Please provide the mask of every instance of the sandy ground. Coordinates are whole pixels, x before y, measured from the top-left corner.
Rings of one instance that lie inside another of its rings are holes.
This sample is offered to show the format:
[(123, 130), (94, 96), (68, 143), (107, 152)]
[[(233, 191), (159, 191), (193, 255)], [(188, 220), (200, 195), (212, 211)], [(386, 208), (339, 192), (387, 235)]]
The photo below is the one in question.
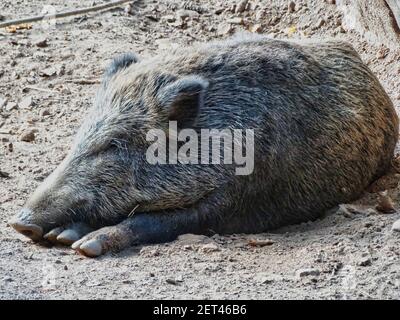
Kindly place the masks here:
[[(296, 0), (295, 12), (288, 12), (287, 1), (251, 1), (251, 6), (241, 14), (231, 12), (233, 1), (191, 1), (191, 8), (201, 12), (180, 11), (181, 1), (143, 1), (135, 2), (130, 15), (121, 8), (59, 20), (56, 26), (40, 23), (29, 30), (18, 30), (15, 34), (0, 29), (0, 172), (0, 299), (121, 298), (127, 299), (184, 298), (319, 299), (400, 299), (400, 232), (391, 231), (392, 224), (400, 217), (400, 213), (380, 214), (374, 208), (377, 203), (377, 194), (368, 193), (358, 202), (331, 213), (321, 220), (290, 227), (266, 234), (204, 237), (187, 235), (170, 244), (130, 248), (118, 254), (109, 254), (97, 259), (84, 258), (66, 247), (44, 248), (33, 244), (7, 226), (7, 220), (19, 210), (29, 195), (56, 166), (65, 155), (82, 117), (89, 106), (104, 66), (118, 53), (133, 51), (142, 56), (148, 56), (159, 50), (227, 36), (231, 32), (248, 29), (279, 38), (340, 38), (351, 42), (382, 83), (398, 110), (400, 106), (400, 52), (367, 43), (357, 34), (341, 26), (341, 15), (336, 6), (321, 0)], [(45, 5), (50, 5), (58, 11), (85, 5), (92, 5), (94, 1), (24, 0), (19, 1), (1, 0), (0, 13), (6, 19), (39, 14)], [(388, 180), (383, 181), (379, 189), (388, 189), (397, 209), (399, 201), (398, 174), (393, 173)], [(248, 245), (253, 239), (270, 239), (272, 244), (262, 247)]]

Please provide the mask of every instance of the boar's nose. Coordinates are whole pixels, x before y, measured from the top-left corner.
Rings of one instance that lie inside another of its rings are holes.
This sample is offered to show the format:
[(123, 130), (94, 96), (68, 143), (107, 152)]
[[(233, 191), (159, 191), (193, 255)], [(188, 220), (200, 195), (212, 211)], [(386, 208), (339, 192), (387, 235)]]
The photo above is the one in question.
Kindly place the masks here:
[(40, 226), (27, 222), (23, 221), (20, 217), (22, 217), (28, 215), (30, 210), (28, 209), (22, 209), (20, 215), (14, 218), (10, 221), (9, 220), (9, 225), (13, 227), (15, 230), (24, 235), (28, 237), (34, 241), (37, 241), (41, 239), (43, 234), (43, 230)]

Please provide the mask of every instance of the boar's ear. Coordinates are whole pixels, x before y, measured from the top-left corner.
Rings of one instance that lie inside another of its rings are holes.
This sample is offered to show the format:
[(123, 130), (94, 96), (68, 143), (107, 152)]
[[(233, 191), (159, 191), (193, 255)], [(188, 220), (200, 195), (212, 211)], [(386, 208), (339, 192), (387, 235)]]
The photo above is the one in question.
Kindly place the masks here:
[(105, 71), (104, 78), (105, 81), (118, 72), (126, 68), (132, 64), (133, 63), (137, 63), (139, 60), (137, 56), (135, 54), (131, 53), (125, 53), (114, 58), (112, 62), (110, 64)]
[(158, 101), (160, 102), (161, 106), (167, 110), (169, 121), (177, 121), (180, 128), (191, 126), (194, 122), (203, 103), (205, 92), (209, 84), (208, 81), (199, 76), (192, 75), (183, 77), (167, 85), (159, 90), (157, 94)]

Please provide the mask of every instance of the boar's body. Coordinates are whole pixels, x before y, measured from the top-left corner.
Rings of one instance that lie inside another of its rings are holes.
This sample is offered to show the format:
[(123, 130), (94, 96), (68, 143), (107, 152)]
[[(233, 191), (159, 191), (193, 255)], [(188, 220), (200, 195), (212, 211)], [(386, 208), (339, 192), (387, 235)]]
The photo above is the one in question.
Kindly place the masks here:
[[(231, 204), (226, 213), (229, 220), (222, 223), (219, 232), (256, 232), (288, 224), (314, 219), (333, 206), (356, 199), (370, 183), (383, 174), (390, 164), (397, 139), (398, 126), (396, 113), (390, 100), (375, 77), (350, 45), (340, 42), (311, 43), (303, 45), (264, 38), (257, 40), (236, 40), (224, 43), (219, 42), (178, 51), (171, 54), (158, 56), (143, 63), (143, 72), (161, 71), (178, 76), (197, 74), (209, 82), (199, 114), (194, 125), (195, 129), (208, 128), (252, 128), (255, 133), (255, 157), (254, 174), (247, 176), (235, 176), (233, 167), (218, 167), (217, 171), (207, 166), (196, 178), (197, 182), (204, 175), (208, 189), (202, 192), (189, 193), (191, 199), (198, 200), (197, 195), (207, 193), (210, 189), (229, 188), (233, 190), (229, 195)], [(181, 182), (169, 187), (179, 189), (185, 178), (184, 169), (179, 177)], [(133, 72), (142, 68), (141, 64), (131, 66)], [(237, 220), (232, 229), (228, 226)]]
[[(81, 128), (71, 153), (58, 169), (27, 203), (28, 211), (21, 215), (30, 225), (38, 225), (45, 231), (74, 219), (64, 217), (67, 208), (79, 213), (79, 200), (60, 200), (59, 189), (84, 190), (90, 200), (77, 219), (98, 226), (94, 221), (109, 225), (121, 221), (137, 206), (136, 214), (118, 226), (131, 235), (117, 246), (101, 244), (101, 252), (123, 247), (136, 241), (151, 242), (171, 240), (178, 234), (188, 232), (205, 233), (209, 231), (223, 233), (260, 232), (285, 225), (314, 219), (338, 204), (356, 199), (368, 185), (384, 173), (390, 165), (398, 135), (398, 120), (391, 101), (375, 77), (350, 45), (337, 41), (300, 44), (261, 37), (244, 36), (226, 41), (203, 44), (161, 55), (139, 62), (132, 56), (121, 57), (109, 68), (93, 109)], [(166, 128), (170, 119), (177, 119), (180, 126), (196, 129), (254, 129), (254, 173), (242, 176), (235, 175), (235, 165), (150, 165), (144, 156), (149, 143), (145, 139), (146, 132), (153, 128)], [(124, 148), (117, 147), (111, 154), (107, 147), (112, 141), (124, 142)], [(48, 212), (54, 222), (51, 227), (40, 215), (40, 211)], [(48, 200), (55, 191), (58, 195), (58, 201)], [(49, 207), (60, 206), (59, 210), (52, 211)], [(108, 163), (105, 169), (99, 163)]]

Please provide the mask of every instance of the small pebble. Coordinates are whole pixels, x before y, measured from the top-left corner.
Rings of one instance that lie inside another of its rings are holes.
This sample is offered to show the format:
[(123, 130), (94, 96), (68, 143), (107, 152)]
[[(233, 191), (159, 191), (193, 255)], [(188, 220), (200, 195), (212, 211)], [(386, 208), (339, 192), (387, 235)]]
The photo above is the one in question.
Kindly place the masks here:
[(254, 33), (258, 33), (262, 31), (262, 27), (261, 24), (256, 24), (252, 25), (249, 29), (249, 31), (253, 32)]
[(169, 23), (175, 22), (176, 21), (176, 17), (173, 15), (165, 15), (167, 16), (163, 16), (162, 19), (163, 20)]
[(390, 49), (385, 47), (381, 47), (378, 51), (376, 55), (376, 58), (379, 59), (384, 59), (389, 53)]
[(400, 232), (400, 219), (396, 221), (395, 221), (392, 227), (392, 231)]
[(0, 170), (0, 178), (9, 178), (10, 174), (9, 176), (9, 173), (5, 172)]
[(221, 36), (228, 35), (228, 34), (232, 33), (233, 29), (232, 25), (228, 24), (220, 24), (218, 27), (217, 34)]
[(245, 11), (248, 3), (248, 0), (241, 0), (236, 6), (235, 13), (241, 13)]
[(318, 276), (320, 273), (321, 272), (317, 269), (311, 268), (307, 268), (309, 269), (298, 269), (296, 272), (296, 278), (301, 278), (309, 276)]
[(322, 17), (318, 22), (316, 26), (318, 28), (320, 28), (325, 25), (326, 22)]
[(128, 3), (125, 7), (124, 10), (125, 14), (130, 15), (134, 14), (134, 7), (132, 3)]
[(200, 250), (205, 253), (216, 252), (216, 251), (220, 251), (220, 248), (214, 243), (209, 243), (204, 245), (203, 245)]
[(183, 20), (187, 18), (197, 18), (199, 17), (199, 13), (196, 12), (196, 11), (181, 9), (176, 12), (177, 17)]
[(40, 117), (44, 117), (50, 115), (50, 113), (48, 109), (44, 109), (40, 110), (40, 114), (39, 112)]
[(294, 1), (290, 1), (288, 4), (288, 11), (289, 13), (293, 13), (294, 12), (296, 7), (296, 3)]
[(371, 258), (367, 257), (363, 257), (358, 263), (359, 266), (369, 266), (373, 263), (372, 262)]
[(28, 96), (30, 97), (26, 97), (21, 100), (18, 105), (20, 107), (18, 108), (25, 109), (29, 109), (33, 104), (32, 97)]
[(13, 102), (8, 102), (5, 107), (5, 110), (9, 112), (13, 110), (16, 110), (18, 108), (17, 103)]
[(35, 46), (40, 47), (38, 48), (43, 48), (48, 47), (47, 39), (46, 38), (42, 38), (35, 42)]
[(244, 22), (243, 18), (239, 17), (235, 17), (235, 18), (228, 19), (227, 22), (227, 23), (239, 25), (243, 24)]
[(4, 107), (2, 106), (5, 106), (7, 102), (7, 98), (1, 98), (0, 96), (0, 109)]
[(20, 136), (20, 141), (29, 142), (33, 142), (35, 139), (35, 130), (25, 130)]
[(166, 282), (169, 284), (174, 285), (178, 285), (180, 284), (178, 283), (182, 281), (179, 281), (172, 279), (166, 279)]

